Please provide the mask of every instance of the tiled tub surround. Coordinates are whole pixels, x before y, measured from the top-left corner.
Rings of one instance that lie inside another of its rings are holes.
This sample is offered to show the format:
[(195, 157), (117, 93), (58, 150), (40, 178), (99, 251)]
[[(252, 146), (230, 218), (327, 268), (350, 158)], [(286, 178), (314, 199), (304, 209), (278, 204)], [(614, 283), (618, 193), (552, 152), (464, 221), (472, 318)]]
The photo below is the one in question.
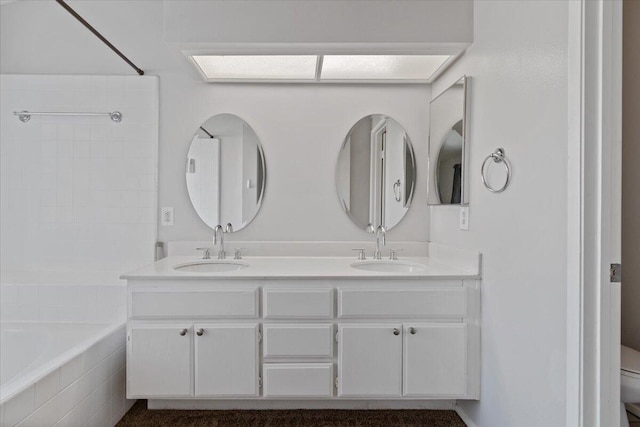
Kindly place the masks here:
[[(158, 86), (158, 77), (81, 75), (0, 75), (0, 211), (1, 257), (0, 317), (3, 325), (2, 351), (23, 351), (12, 359), (31, 359), (15, 377), (1, 388), (2, 426), (92, 425), (113, 425), (126, 411), (124, 383), (124, 355), (125, 335), (122, 323), (125, 315), (126, 299), (124, 284), (117, 276), (122, 272), (153, 260), (157, 226)], [(36, 112), (122, 112), (121, 123), (112, 122), (108, 117), (72, 116), (34, 116), (24, 124), (12, 112), (25, 110)], [(5, 343), (18, 338), (12, 345)]]
[[(70, 348), (37, 369), (37, 373), (23, 374), (27, 376), (35, 376), (34, 380), (16, 390), (9, 390), (10, 395), (5, 396), (4, 389), (0, 406), (1, 426), (6, 427), (18, 426), (22, 427), (69, 426), (114, 426), (134, 402), (125, 399), (125, 328), (123, 324), (110, 326), (100, 325), (93, 325), (94, 331), (92, 337), (80, 342), (74, 342), (71, 336), (81, 339), (91, 327), (71, 324), (40, 323), (23, 326), (16, 324), (2, 324), (3, 340), (17, 337), (39, 339), (35, 329), (51, 338), (57, 332), (61, 334), (55, 340), (65, 341)], [(9, 351), (18, 346), (3, 345), (2, 352)], [(42, 342), (30, 343), (41, 350)], [(13, 332), (13, 337), (5, 335)]]
[(47, 284), (33, 285), (15, 280), (8, 284), (1, 284), (0, 289), (0, 321), (5, 322), (74, 322), (107, 323), (111, 324), (124, 321), (126, 306), (126, 285), (97, 285), (83, 284), (79, 285), (57, 284)]
[[(1, 318), (0, 357), (2, 382), (0, 386), (1, 427), (17, 425), (40, 427), (53, 425), (68, 426), (84, 425), (91, 419), (90, 425), (115, 425), (132, 403), (125, 404), (125, 360), (124, 356), (125, 340), (124, 323), (126, 304), (126, 287), (121, 285), (104, 285), (98, 274), (94, 274), (92, 280), (81, 275), (70, 277), (64, 274), (38, 273), (12, 275), (3, 273), (2, 279), (11, 281), (0, 286), (0, 308)], [(43, 281), (48, 276), (47, 284), (31, 284), (27, 281)], [(56, 284), (56, 282), (69, 283), (75, 281), (82, 284)]]
[[(158, 78), (151, 76), (23, 75), (0, 75), (0, 102), (1, 204), (0, 223), (3, 282), (6, 272), (61, 272), (110, 274), (111, 283), (117, 283), (118, 274), (153, 260), (157, 221), (158, 86)], [(121, 123), (113, 123), (108, 117), (52, 116), (33, 116), (24, 124), (12, 112), (21, 110), (55, 112), (97, 112), (118, 111), (124, 114)]]

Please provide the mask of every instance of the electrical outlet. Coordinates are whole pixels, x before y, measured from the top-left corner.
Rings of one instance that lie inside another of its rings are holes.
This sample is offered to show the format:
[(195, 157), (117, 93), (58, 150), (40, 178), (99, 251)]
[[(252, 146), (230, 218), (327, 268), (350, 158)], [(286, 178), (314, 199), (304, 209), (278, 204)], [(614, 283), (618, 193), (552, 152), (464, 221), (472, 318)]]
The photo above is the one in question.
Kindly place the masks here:
[(461, 206), (460, 208), (459, 221), (459, 226), (460, 230), (469, 230), (469, 207), (467, 206)]
[(164, 226), (173, 226), (174, 224), (174, 208), (172, 207), (165, 207), (161, 208), (161, 225)]

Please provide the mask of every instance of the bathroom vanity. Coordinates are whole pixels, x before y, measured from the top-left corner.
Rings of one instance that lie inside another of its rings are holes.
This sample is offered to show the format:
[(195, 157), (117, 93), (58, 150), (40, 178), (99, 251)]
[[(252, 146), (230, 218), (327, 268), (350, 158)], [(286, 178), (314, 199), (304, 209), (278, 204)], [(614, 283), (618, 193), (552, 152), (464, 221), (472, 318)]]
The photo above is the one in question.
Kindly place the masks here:
[(304, 257), (258, 257), (242, 260), (203, 260), (193, 257), (169, 257), (123, 276), (128, 282), (127, 361), (127, 397), (166, 401), (220, 399), (239, 399), (260, 400), (372, 400), (479, 399), (479, 337), (480, 295), (479, 272), (457, 268), (425, 258), (403, 258), (399, 260), (357, 261), (353, 258)]

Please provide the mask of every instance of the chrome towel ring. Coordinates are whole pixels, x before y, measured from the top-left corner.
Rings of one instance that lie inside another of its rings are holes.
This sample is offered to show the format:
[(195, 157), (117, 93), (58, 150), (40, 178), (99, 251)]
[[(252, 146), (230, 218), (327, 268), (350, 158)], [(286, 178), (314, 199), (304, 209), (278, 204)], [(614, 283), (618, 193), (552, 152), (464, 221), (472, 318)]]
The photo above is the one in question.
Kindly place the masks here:
[[(490, 192), (495, 193), (500, 193), (506, 190), (509, 184), (511, 177), (511, 166), (503, 148), (497, 148), (494, 152), (487, 156), (483, 162), (481, 168), (481, 175), (482, 181), (484, 185)], [(501, 163), (504, 165), (506, 172), (506, 178), (505, 182), (503, 186), (497, 189), (490, 186), (485, 175), (486, 168), (487, 164), (491, 158), (496, 163)]]

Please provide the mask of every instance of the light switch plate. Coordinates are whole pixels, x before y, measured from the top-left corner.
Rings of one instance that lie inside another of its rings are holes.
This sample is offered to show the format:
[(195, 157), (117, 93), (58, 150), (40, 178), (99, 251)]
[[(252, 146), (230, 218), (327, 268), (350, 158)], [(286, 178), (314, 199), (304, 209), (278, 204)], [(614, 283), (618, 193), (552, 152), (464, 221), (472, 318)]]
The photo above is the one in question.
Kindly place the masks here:
[(164, 226), (173, 226), (174, 224), (174, 208), (172, 207), (162, 207), (161, 210), (161, 225)]
[(460, 208), (459, 221), (459, 226), (460, 230), (469, 230), (469, 207), (467, 206), (461, 206)]

